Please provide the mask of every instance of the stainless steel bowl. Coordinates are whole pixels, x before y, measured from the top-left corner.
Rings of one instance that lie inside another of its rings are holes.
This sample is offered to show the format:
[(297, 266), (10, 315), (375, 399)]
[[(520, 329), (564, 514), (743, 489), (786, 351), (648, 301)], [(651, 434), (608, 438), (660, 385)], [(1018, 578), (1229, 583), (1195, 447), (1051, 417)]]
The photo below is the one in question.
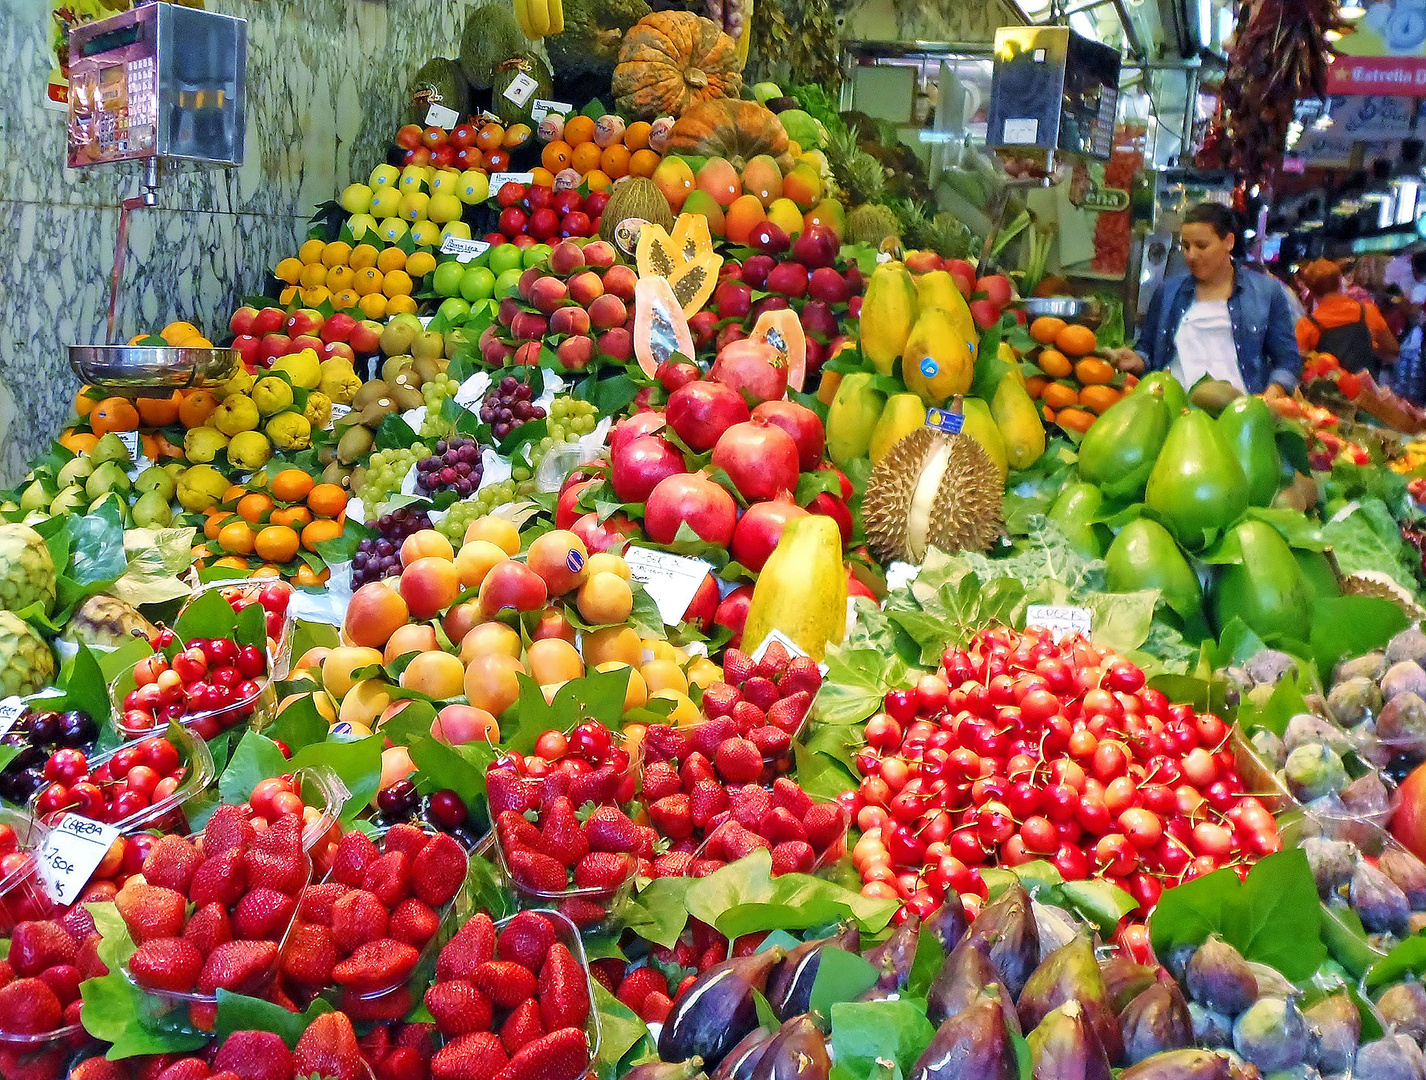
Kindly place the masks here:
[(1107, 314), (1101, 301), (1095, 298), (1052, 297), (1048, 298), (1031, 298), (1017, 301), (1016, 305), (1031, 319), (1042, 317), (1054, 317), (1087, 326), (1092, 329), (1100, 325)]
[(83, 382), (122, 394), (138, 395), (146, 391), (166, 394), (179, 389), (213, 386), (223, 383), (237, 371), (240, 364), (240, 355), (237, 350), (228, 348), (153, 347), (133, 345), (76, 345), (68, 347), (71, 367)]

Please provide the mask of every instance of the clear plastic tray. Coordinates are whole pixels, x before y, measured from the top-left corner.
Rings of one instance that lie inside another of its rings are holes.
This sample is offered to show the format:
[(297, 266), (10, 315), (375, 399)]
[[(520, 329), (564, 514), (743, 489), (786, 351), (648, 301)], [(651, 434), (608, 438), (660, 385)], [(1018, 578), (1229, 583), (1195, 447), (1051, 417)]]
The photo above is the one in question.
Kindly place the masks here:
[[(805, 730), (811, 712), (810, 707), (795, 731), (791, 733), (788, 749), (781, 754), (763, 754), (763, 773), (757, 782), (762, 786), (770, 786), (778, 778), (792, 772), (795, 766), (794, 747), (798, 739)], [(707, 719), (690, 725), (667, 725), (684, 733), (691, 742), (699, 730), (717, 721)]]
[[(573, 886), (557, 891), (544, 891), (531, 888), (518, 881), (510, 871), (497, 831), (492, 831), (490, 843), (495, 852), (498, 865), (522, 909), (556, 911), (583, 933), (595, 933), (612, 927), (615, 920), (614, 913), (631, 893), (637, 871), (633, 867), (628, 877), (617, 886), (611, 888), (597, 887), (578, 888)], [(631, 860), (637, 861), (636, 856), (629, 856)]]
[[(850, 815), (844, 813), (844, 822), (842, 830), (837, 839), (821, 852), (816, 854), (813, 866), (807, 873), (816, 874), (841, 858), (848, 853), (847, 841), (850, 829)], [(707, 835), (699, 845), (694, 854), (694, 861), (706, 859), (715, 839), (732, 822), (724, 822)], [(814, 804), (835, 804), (835, 800), (831, 800), (810, 796)]]
[[(0, 938), (7, 938), (17, 922), (49, 918), (55, 911), (55, 905), (43, 888), (40, 880), (36, 861), (31, 857), (21, 866), (0, 879)], [(0, 808), (0, 823), (15, 829), (21, 852), (31, 853), (43, 845), (48, 829), (31, 815), (7, 808)]]
[(17, 1034), (0, 1031), (0, 1077), (23, 1076), (50, 1076), (59, 1077), (69, 1075), (66, 1068), (78, 1051), (90, 1043), (91, 1039), (81, 1024), (75, 1023), (39, 1034)]

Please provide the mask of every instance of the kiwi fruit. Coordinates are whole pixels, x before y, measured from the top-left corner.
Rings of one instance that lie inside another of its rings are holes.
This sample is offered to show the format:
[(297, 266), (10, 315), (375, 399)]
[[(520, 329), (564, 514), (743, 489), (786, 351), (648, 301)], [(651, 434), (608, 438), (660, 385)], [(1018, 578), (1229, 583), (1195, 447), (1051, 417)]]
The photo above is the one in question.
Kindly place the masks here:
[(399, 411), (404, 412), (421, 407), (424, 403), (424, 398), (419, 389), (412, 386), (398, 383), (390, 387), (391, 397), (398, 406)]
[(333, 462), (323, 472), (321, 478), (322, 482), (336, 485), (346, 489), (350, 489), (350, 478), (352, 470), (351, 466)]
[(380, 379), (376, 379), (363, 384), (354, 395), (350, 403), (354, 413), (363, 410), (366, 406), (389, 396), (389, 389), (387, 383)]
[(329, 471), (335, 465), (348, 465), (355, 462), (371, 451), (374, 441), (374, 434), (369, 428), (361, 425), (355, 425), (348, 428), (338, 441), (336, 451), (336, 461), (328, 466)]
[(449, 365), (449, 361), (443, 358), (434, 358), (422, 356), (414, 359), (411, 365), (411, 370), (418, 376), (421, 383), (434, 380), (443, 376)]
[(381, 379), (389, 384), (394, 381), (404, 372), (410, 369), (412, 358), (409, 354), (399, 354), (387, 358), (382, 364), (381, 373)]

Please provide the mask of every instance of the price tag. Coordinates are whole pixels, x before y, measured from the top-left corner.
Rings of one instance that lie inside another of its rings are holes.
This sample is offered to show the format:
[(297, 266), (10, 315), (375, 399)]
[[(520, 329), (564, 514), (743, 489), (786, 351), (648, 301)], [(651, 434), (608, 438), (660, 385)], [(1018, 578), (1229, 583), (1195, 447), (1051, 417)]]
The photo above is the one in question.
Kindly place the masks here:
[(518, 106), (522, 107), (528, 102), (539, 85), (536, 80), (525, 72), (519, 72), (505, 90), (503, 96)]
[(491, 381), (490, 375), (485, 372), (476, 372), (462, 382), (453, 396), (456, 404), (465, 409), (470, 410), (480, 402), (488, 391)]
[(572, 104), (546, 99), (535, 99), (531, 107), (531, 119), (537, 123), (542, 120), (550, 113), (557, 113), (565, 116), (574, 110)]
[(1086, 638), (1090, 637), (1092, 626), (1092, 614), (1089, 609), (1073, 606), (1041, 605), (1029, 605), (1026, 614), (1026, 627), (1039, 627), (1051, 630), (1057, 639), (1061, 637), (1078, 634)]
[(952, 434), (958, 434), (962, 431), (964, 420), (964, 415), (959, 413), (953, 413), (937, 408), (928, 408), (925, 426)]
[(486, 122), (502, 123), (500, 117), (496, 114), (489, 110), (482, 110), (479, 115), (479, 119)]
[(503, 186), (509, 183), (517, 183), (529, 186), (533, 181), (533, 172), (495, 172), (489, 176), (489, 198), (495, 198)]
[(331, 414), (328, 422), (326, 426), (326, 430), (330, 430), (334, 429), (336, 421), (353, 411), (350, 405), (333, 403), (331, 409)]
[(712, 568), (705, 560), (681, 556), (666, 552), (630, 546), (624, 553), (632, 578), (641, 583), (653, 598), (666, 625), (676, 626), (682, 621), (689, 604)]
[(57, 904), (68, 905), (78, 897), (114, 841), (119, 835), (119, 830), (113, 825), (94, 821), (73, 813), (64, 816), (48, 835), (44, 846), (38, 856), (40, 875), (47, 892)]
[(755, 662), (759, 661), (773, 642), (779, 642), (791, 657), (808, 656), (804, 650), (785, 634), (774, 628), (768, 634), (749, 656)]
[(8, 733), (26, 710), (26, 703), (17, 696), (11, 696), (0, 700), (0, 738)]
[(448, 236), (444, 239), (440, 250), (442, 254), (453, 254), (458, 262), (463, 264), (467, 263), (483, 254), (491, 246), (488, 242), (466, 239), (454, 236)]
[(1038, 141), (1039, 120), (1034, 118), (1021, 118), (1019, 119), (1005, 119), (1003, 126), (1003, 144), (1008, 145), (1036, 145)]
[(133, 466), (136, 470), (141, 471), (153, 464), (144, 452), (141, 434), (136, 430), (116, 433), (128, 452)]
[(430, 106), (426, 115), (425, 122), (426, 126), (438, 127), (448, 130), (454, 127), (459, 122), (459, 112), (446, 106), (433, 102)]

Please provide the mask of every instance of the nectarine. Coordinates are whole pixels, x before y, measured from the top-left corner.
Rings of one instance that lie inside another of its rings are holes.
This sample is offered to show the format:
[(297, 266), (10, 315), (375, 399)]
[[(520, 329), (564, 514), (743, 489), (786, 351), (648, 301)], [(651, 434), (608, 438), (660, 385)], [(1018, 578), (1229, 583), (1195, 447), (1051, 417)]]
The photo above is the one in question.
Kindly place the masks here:
[(466, 668), (464, 686), (467, 699), (472, 706), (483, 709), (497, 718), (519, 699), (518, 676), (526, 673), (519, 660), (504, 654), (490, 653), (475, 657)]
[(400, 676), (399, 681), (401, 687), (419, 692), (437, 700), (447, 700), (463, 694), (465, 667), (457, 656), (441, 651), (433, 650), (421, 653), (411, 660)]
[(379, 649), (385, 646), (395, 630), (409, 622), (410, 612), (407, 600), (399, 593), (382, 582), (370, 582), (357, 589), (349, 602), (342, 628), (353, 645)]

